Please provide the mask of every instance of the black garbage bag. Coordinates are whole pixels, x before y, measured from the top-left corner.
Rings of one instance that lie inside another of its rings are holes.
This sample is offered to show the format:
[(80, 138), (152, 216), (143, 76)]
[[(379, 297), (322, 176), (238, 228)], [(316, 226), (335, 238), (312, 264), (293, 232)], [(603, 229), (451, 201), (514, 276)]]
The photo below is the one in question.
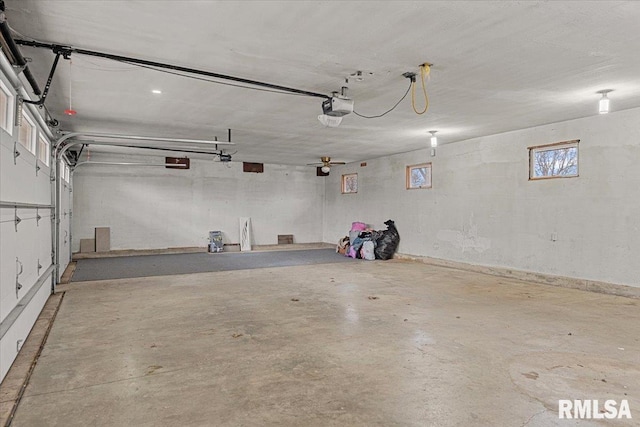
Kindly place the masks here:
[(400, 237), (393, 220), (388, 220), (384, 223), (387, 225), (387, 230), (382, 231), (382, 236), (378, 240), (374, 251), (376, 259), (387, 260), (392, 258), (396, 250), (400, 240)]

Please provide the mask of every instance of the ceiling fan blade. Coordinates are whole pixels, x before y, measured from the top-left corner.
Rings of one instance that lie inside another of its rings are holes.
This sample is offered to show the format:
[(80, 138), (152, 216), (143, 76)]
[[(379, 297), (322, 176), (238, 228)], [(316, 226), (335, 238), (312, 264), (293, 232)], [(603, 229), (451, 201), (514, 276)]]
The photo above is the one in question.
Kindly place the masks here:
[(311, 163), (307, 164), (307, 166), (323, 165), (325, 164), (322, 163)]
[(345, 162), (330, 162), (330, 165), (344, 165), (347, 163)]

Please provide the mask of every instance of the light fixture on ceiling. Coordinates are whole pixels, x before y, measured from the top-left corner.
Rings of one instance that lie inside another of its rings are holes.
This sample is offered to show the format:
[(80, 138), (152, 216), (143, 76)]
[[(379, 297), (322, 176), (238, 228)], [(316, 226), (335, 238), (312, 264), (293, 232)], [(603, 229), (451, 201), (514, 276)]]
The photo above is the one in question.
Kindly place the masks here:
[(326, 174), (328, 174), (330, 171), (330, 166), (326, 165), (325, 165), (321, 167), (321, 171)]
[(438, 132), (434, 130), (428, 132), (431, 133), (430, 143), (432, 148), (436, 148), (438, 144), (437, 138), (435, 134)]
[(162, 94), (162, 91), (158, 89), (153, 89), (151, 92), (154, 94)]
[(318, 116), (318, 119), (323, 126), (328, 127), (334, 128), (339, 126), (342, 120), (342, 117), (332, 116), (324, 114)]
[(609, 113), (610, 105), (610, 101), (607, 95), (608, 93), (614, 91), (611, 89), (604, 89), (606, 90), (601, 90), (597, 92), (597, 93), (602, 95), (600, 100), (599, 101), (599, 114), (604, 114)]

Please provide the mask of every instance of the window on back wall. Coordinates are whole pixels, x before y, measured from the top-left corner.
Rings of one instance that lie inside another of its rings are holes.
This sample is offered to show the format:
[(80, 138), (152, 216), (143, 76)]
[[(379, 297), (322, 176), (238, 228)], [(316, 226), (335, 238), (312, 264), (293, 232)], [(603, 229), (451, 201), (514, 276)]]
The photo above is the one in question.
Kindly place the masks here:
[(346, 194), (357, 193), (358, 189), (358, 179), (357, 172), (353, 174), (348, 174), (342, 175), (342, 194)]
[(425, 164), (412, 165), (406, 167), (406, 189), (427, 189), (432, 187), (431, 177), (432, 163), (423, 163)]
[(579, 169), (578, 160), (579, 160), (578, 151), (579, 140), (571, 140), (552, 144), (529, 147), (530, 170), (529, 175), (530, 180), (554, 178), (562, 178), (577, 177)]
[(34, 122), (23, 111), (22, 116), (21, 124), (19, 130), (19, 142), (32, 153), (35, 154), (36, 150), (36, 128)]
[(13, 96), (5, 84), (0, 79), (0, 127), (5, 130), (10, 134), (14, 133), (13, 132), (13, 120), (14, 98)]
[(47, 166), (49, 166), (50, 145), (46, 138), (39, 134), (38, 143), (38, 159)]

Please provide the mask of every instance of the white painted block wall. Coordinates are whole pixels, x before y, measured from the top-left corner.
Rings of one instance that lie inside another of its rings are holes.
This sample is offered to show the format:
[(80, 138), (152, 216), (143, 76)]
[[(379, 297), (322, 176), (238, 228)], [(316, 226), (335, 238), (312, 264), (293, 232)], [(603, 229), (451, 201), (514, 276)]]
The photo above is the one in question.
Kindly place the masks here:
[[(239, 243), (239, 217), (251, 217), (253, 245), (277, 244), (277, 234), (293, 234), (296, 243), (317, 242), (322, 241), (322, 215), (324, 191), (324, 178), (316, 177), (315, 168), (264, 164), (264, 173), (244, 173), (241, 161), (225, 164), (208, 160), (192, 158), (190, 170), (181, 170), (151, 167), (88, 165), (79, 167), (74, 174), (73, 203), (73, 250), (78, 252), (80, 238), (93, 238), (95, 227), (111, 227), (111, 249), (152, 249), (195, 246), (204, 247), (208, 244), (208, 231), (222, 230), (225, 243)], [(91, 161), (164, 163), (164, 157), (150, 156), (128, 156), (91, 152)]]
[[(635, 286), (640, 286), (640, 195), (640, 108), (542, 126), (445, 145), (438, 148), (436, 157), (431, 157), (429, 149), (369, 160), (365, 168), (356, 163), (334, 168), (326, 184), (326, 207), (324, 221), (324, 241), (334, 242), (347, 234), (352, 221), (362, 221), (382, 230), (386, 219), (394, 219), (402, 237), (398, 252), (488, 266), (493, 266)], [(528, 181), (528, 146), (579, 139), (579, 178)], [(431, 161), (433, 165), (433, 188), (429, 190), (405, 190), (405, 166)], [(358, 172), (359, 189), (357, 194), (341, 195), (340, 190), (341, 174)], [(552, 233), (557, 233), (557, 242), (551, 239)]]

